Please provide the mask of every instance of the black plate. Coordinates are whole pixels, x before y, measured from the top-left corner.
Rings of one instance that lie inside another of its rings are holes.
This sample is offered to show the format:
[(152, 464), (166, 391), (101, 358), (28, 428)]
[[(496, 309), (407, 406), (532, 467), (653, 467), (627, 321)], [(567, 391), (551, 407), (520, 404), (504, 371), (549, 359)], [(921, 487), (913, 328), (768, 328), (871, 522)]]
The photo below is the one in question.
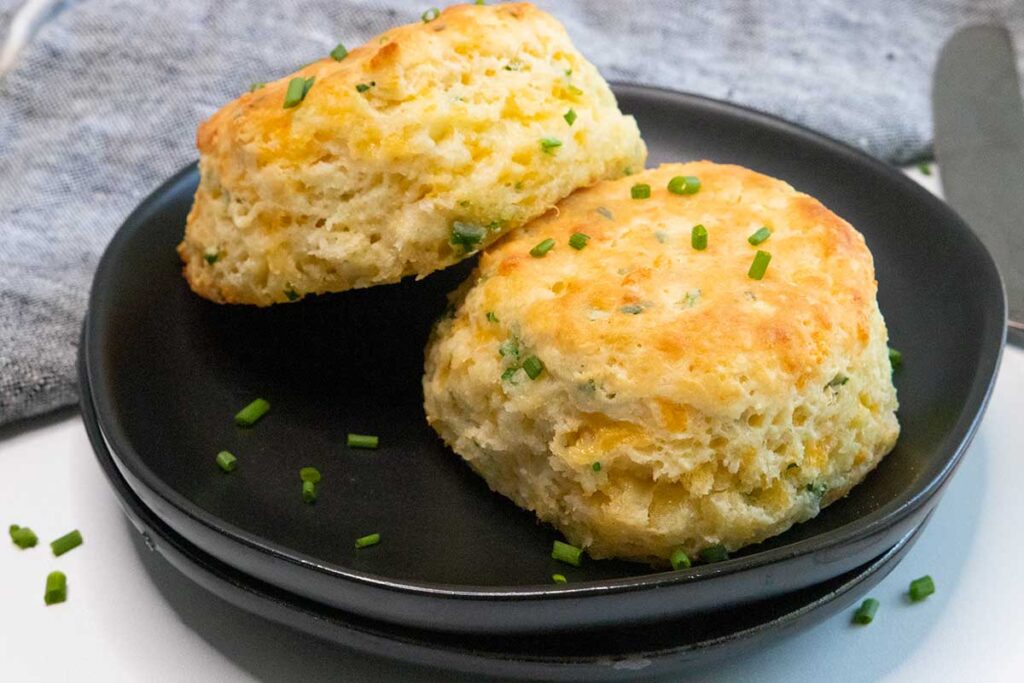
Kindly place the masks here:
[[(470, 263), (412, 282), (310, 299), (268, 309), (216, 306), (189, 293), (175, 253), (197, 179), (195, 168), (186, 168), (143, 202), (112, 240), (96, 274), (86, 329), (86, 367), (100, 425), (120, 470), (135, 493), (172, 529), (207, 554), (262, 581), (319, 602), (372, 618), (435, 630), (520, 633), (673, 618), (786, 593), (837, 577), (877, 557), (921, 522), (957, 463), (978, 424), (999, 363), (1006, 311), (998, 273), (980, 241), (947, 206), (892, 168), (837, 142), (767, 116), (708, 99), (621, 85), (615, 89), (625, 110), (636, 115), (656, 162), (703, 157), (742, 164), (781, 178), (816, 196), (863, 231), (875, 256), (881, 304), (895, 346), (904, 351), (904, 369), (897, 375), (903, 432), (896, 449), (864, 483), (817, 518), (728, 561), (677, 573), (653, 573), (638, 564), (590, 561), (577, 570), (547, 559), (554, 532), (489, 489), (436, 438), (423, 419), (420, 384), (422, 349), (430, 323), (445, 307), (445, 294), (463, 279)], [(269, 399), (274, 409), (251, 431), (234, 428), (232, 413), (258, 395)], [(301, 503), (297, 470), (313, 464), (325, 473), (316, 506)], [(350, 431), (381, 434), (379, 451), (348, 451), (343, 436)], [(237, 453), (241, 466), (228, 477), (215, 468), (214, 455), (222, 448)], [(371, 531), (383, 534), (381, 545), (356, 552), (352, 540)], [(547, 584), (556, 570), (570, 578), (564, 588)]]
[(651, 626), (615, 628), (578, 634), (531, 636), (473, 636), (438, 633), (383, 623), (349, 614), (288, 593), (243, 574), (197, 549), (156, 517), (132, 491), (118, 471), (98, 429), (89, 392), (82, 393), (82, 408), (86, 429), (98, 459), (125, 512), (148, 546), (191, 580), (237, 607), (328, 641), (371, 655), (447, 671), (482, 675), (493, 681), (496, 677), (554, 681), (634, 681), (694, 670), (768, 645), (785, 635), (792, 635), (850, 606), (881, 581), (912, 547), (930, 517), (876, 559), (863, 566), (817, 586), (784, 596), (710, 613), (698, 620), (684, 619)]

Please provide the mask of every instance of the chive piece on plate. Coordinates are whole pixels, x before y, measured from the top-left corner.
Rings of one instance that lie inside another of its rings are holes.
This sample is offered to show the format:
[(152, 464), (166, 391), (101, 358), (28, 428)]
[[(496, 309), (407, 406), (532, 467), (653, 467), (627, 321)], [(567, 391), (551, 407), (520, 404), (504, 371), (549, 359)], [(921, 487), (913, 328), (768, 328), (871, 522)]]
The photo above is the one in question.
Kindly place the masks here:
[(932, 175), (932, 170), (931, 165), (927, 162), (920, 162), (918, 165), (918, 169), (923, 175), (928, 176)]
[(769, 264), (771, 260), (771, 255), (769, 252), (758, 250), (755, 255), (751, 265), (748, 271), (748, 278), (755, 280), (762, 280), (766, 273)]
[(553, 574), (551, 578), (552, 578), (553, 582), (557, 584), (566, 584), (567, 580), (565, 576), (561, 574)]
[(579, 567), (581, 564), (582, 550), (572, 545), (557, 540), (553, 542), (551, 558), (564, 563)]
[(706, 250), (708, 243), (708, 231), (703, 225), (699, 224), (694, 226), (691, 233), (691, 244), (694, 250)]
[(494, 323), (499, 323), (499, 319), (493, 311), (488, 311), (486, 314), (486, 318), (489, 322)]
[(703, 548), (699, 554), (701, 560), (706, 563), (712, 563), (722, 561), (728, 559), (728, 552), (724, 545), (720, 544), (716, 544)]
[(587, 246), (587, 244), (591, 238), (586, 234), (577, 232), (570, 236), (568, 243), (574, 249), (581, 250)]
[(257, 398), (237, 413), (234, 418), (236, 426), (251, 427), (267, 413), (270, 407), (269, 402), (261, 398)]
[(695, 176), (675, 176), (668, 182), (667, 189), (674, 194), (681, 195), (694, 194), (700, 190), (701, 186), (701, 181)]
[(853, 623), (861, 625), (866, 625), (872, 622), (879, 608), (879, 601), (873, 598), (866, 598), (855, 612), (853, 616)]
[(360, 93), (364, 93), (368, 90), (375, 85), (375, 81), (371, 81), (370, 83), (360, 83), (355, 86), (355, 89)]
[(487, 233), (486, 228), (472, 223), (457, 221), (453, 221), (450, 232), (449, 243), (454, 246), (460, 246), (464, 253), (468, 253), (476, 249)]
[(216, 263), (219, 259), (219, 254), (218, 250), (212, 248), (204, 251), (203, 257), (207, 264), (212, 265)]
[(536, 356), (530, 356), (522, 362), (522, 369), (524, 370), (531, 380), (535, 380), (544, 370), (544, 363)]
[(424, 12), (421, 16), (421, 18), (424, 23), (428, 23), (433, 21), (437, 19), (440, 15), (440, 10), (436, 8), (430, 8)]
[(547, 238), (539, 243), (530, 250), (530, 255), (536, 258), (544, 257), (556, 244), (555, 240), (551, 238)]
[(54, 556), (59, 556), (83, 544), (83, 539), (81, 534), (78, 530), (74, 530), (55, 540), (50, 543)]
[(316, 483), (305, 479), (302, 483), (302, 500), (308, 504), (316, 503), (317, 495)]
[(378, 533), (373, 533), (356, 539), (355, 544), (355, 548), (359, 549), (364, 548), (378, 544), (381, 539), (381, 535)]
[(625, 305), (620, 308), (621, 312), (632, 315), (638, 315), (644, 312), (644, 307), (640, 305), (634, 304)]
[(768, 239), (772, 235), (772, 230), (766, 226), (763, 226), (748, 237), (748, 242), (752, 245), (759, 245)]
[(563, 144), (561, 140), (551, 137), (547, 137), (540, 140), (540, 145), (544, 153), (549, 154), (553, 154), (555, 150)]
[(10, 535), (13, 543), (21, 549), (25, 549), (37, 546), (38, 538), (34, 532), (29, 528), (16, 525), (11, 525), (9, 528)]
[(600, 461), (596, 461), (594, 462), (593, 462), (591, 467), (594, 472), (600, 472), (602, 468)]
[(577, 115), (574, 109), (570, 108), (564, 115), (563, 117), (566, 121), (569, 126), (572, 126), (576, 119), (577, 119)]
[(216, 463), (220, 469), (227, 473), (234, 471), (237, 466), (237, 458), (231, 453), (225, 450), (221, 450), (216, 457)]
[(348, 55), (348, 51), (342, 43), (340, 43), (328, 54), (336, 61), (341, 61)]
[(648, 199), (651, 195), (651, 188), (649, 184), (636, 184), (631, 187), (631, 199)]
[(290, 80), (287, 88), (283, 105), (285, 109), (296, 107), (304, 98), (307, 92), (307, 82), (305, 78), (299, 77), (295, 77)]
[(67, 583), (65, 574), (59, 571), (55, 571), (47, 574), (44, 597), (44, 601), (47, 606), (66, 601), (67, 597)]
[(899, 350), (889, 347), (888, 352), (891, 367), (893, 371), (899, 370), (901, 368), (903, 359), (902, 354)]
[(691, 561), (685, 550), (678, 548), (671, 553), (670, 560), (673, 570), (686, 569), (691, 567)]
[(320, 482), (322, 478), (320, 471), (316, 468), (311, 466), (303, 467), (299, 470), (300, 480), (304, 482), (309, 482), (316, 484)]
[(935, 586), (933, 580), (929, 575), (925, 575), (911, 582), (909, 588), (909, 596), (912, 602), (920, 602), (935, 592)]
[(347, 436), (347, 446), (353, 448), (376, 449), (379, 444), (379, 437), (375, 435), (367, 435), (348, 433)]

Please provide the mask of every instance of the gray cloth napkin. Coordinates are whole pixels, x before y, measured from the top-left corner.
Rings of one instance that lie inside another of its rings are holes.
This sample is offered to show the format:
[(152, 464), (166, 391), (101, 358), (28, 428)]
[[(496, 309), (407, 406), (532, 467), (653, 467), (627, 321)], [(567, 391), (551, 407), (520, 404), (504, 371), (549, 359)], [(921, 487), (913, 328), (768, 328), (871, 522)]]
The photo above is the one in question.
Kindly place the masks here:
[[(0, 80), (0, 424), (44, 412), (76, 401), (74, 365), (78, 335), (93, 270), (110, 236), (135, 203), (193, 157), (196, 124), (255, 82), (278, 77), (328, 52), (340, 40), (350, 47), (393, 25), (418, 20), (427, 4), (381, 0), (313, 0), (282, 3), (245, 0), (178, 0), (171, 2), (112, 0), (65, 0), (54, 5), (8, 74)], [(609, 2), (596, 0), (538, 2), (564, 22), (577, 45), (611, 79), (657, 85), (735, 101), (810, 126), (896, 163), (925, 157), (930, 141), (930, 78), (940, 46), (959, 25), (985, 21), (1004, 21), (1024, 46), (1024, 3), (1001, 0), (769, 0)], [(6, 35), (20, 1), (0, 0), (0, 36)]]

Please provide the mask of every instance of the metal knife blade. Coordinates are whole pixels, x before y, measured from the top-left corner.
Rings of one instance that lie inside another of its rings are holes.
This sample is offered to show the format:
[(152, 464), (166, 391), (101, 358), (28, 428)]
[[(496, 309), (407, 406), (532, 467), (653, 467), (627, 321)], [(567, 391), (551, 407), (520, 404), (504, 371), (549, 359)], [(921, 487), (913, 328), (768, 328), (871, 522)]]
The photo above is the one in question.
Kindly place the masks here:
[(1005, 26), (983, 25), (961, 29), (944, 46), (934, 75), (932, 98), (935, 135), (935, 152), (946, 200), (965, 219), (986, 245), (999, 267), (1007, 293), (1010, 339), (1019, 344), (1024, 343), (1024, 110), (1011, 37)]

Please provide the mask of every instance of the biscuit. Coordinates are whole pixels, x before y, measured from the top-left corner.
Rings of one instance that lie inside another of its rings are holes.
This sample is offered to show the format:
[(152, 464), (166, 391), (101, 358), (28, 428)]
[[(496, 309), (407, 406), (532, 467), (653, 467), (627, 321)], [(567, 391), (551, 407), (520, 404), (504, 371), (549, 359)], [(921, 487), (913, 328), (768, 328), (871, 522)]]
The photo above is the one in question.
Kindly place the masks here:
[[(731, 551), (778, 534), (847, 494), (894, 447), (899, 431), (885, 325), (878, 307), (872, 257), (861, 234), (815, 199), (777, 180), (737, 166), (697, 162), (669, 165), (581, 190), (485, 252), (469, 280), (452, 296), (453, 313), (437, 323), (427, 346), (424, 385), (426, 418), (436, 431), (492, 488), (551, 523), (595, 558), (617, 557), (663, 565), (677, 547), (692, 555), (720, 543)], [(675, 194), (666, 188), (676, 176), (700, 178), (701, 188), (695, 194)], [(772, 255), (763, 279), (753, 279), (748, 272), (759, 249)], [(693, 228), (701, 224), (707, 231), (706, 249), (693, 248)], [(764, 226), (771, 236), (755, 246), (747, 239)], [(632, 199), (633, 186), (650, 186), (650, 198)]]
[[(187, 279), (195, 293), (217, 302), (267, 305), (321, 293), (395, 282), (407, 275), (423, 276), (457, 262), (546, 211), (575, 189), (643, 167), (646, 151), (634, 119), (620, 113), (614, 95), (595, 68), (574, 48), (562, 26), (551, 16), (526, 3), (486, 6), (462, 5), (446, 9), (433, 19), (389, 30), (338, 60), (326, 57), (282, 79), (259, 87), (223, 107), (198, 128), (201, 179), (179, 251)], [(291, 81), (297, 78), (310, 84), (296, 106), (284, 107)]]

